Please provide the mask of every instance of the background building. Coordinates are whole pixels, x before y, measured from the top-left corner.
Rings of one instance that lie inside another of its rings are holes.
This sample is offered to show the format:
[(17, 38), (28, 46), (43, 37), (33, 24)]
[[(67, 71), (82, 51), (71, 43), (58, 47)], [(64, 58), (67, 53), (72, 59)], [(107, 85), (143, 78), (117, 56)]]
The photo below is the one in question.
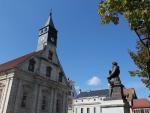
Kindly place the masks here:
[(132, 103), (132, 113), (150, 113), (150, 101), (146, 99), (134, 99)]
[(67, 113), (67, 102), (68, 104), (67, 98), (69, 86), (68, 88), (68, 82), (62, 67), (59, 61), (56, 50), (57, 42), (57, 31), (53, 23), (51, 15), (50, 15), (44, 27), (39, 30), (39, 37), (37, 51), (28, 54), (8, 62), (0, 65), (0, 113)]
[[(124, 104), (123, 104), (121, 99), (120, 98), (113, 100), (115, 99), (110, 100), (106, 99), (109, 97), (109, 89), (106, 89), (102, 90), (98, 90), (86, 92), (82, 92), (77, 96), (78, 97), (74, 99), (73, 104), (73, 106), (74, 110), (73, 108), (74, 113), (106, 113), (104, 112), (103, 112), (103, 108), (106, 108), (107, 110), (112, 112), (113, 113), (118, 113), (120, 109), (123, 109)], [(137, 98), (135, 92), (133, 88), (129, 89), (124, 89), (124, 95), (126, 95), (126, 98), (130, 104), (134, 98)], [(117, 108), (117, 112), (113, 110), (113, 108)]]

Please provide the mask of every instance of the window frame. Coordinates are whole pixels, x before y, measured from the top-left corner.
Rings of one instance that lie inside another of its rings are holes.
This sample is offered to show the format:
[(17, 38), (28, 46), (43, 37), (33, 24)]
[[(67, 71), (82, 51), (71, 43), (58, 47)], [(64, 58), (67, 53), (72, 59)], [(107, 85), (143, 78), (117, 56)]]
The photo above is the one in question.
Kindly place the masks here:
[(84, 113), (84, 108), (81, 108), (81, 113)]
[(29, 60), (28, 71), (33, 72), (34, 72), (35, 68), (35, 64), (36, 64), (35, 60), (33, 58)]
[(48, 52), (48, 59), (51, 60), (53, 59), (53, 53), (50, 49)]
[(64, 76), (62, 72), (59, 73), (58, 82), (63, 82), (63, 76)]
[(44, 111), (46, 110), (47, 106), (47, 100), (46, 102), (47, 99), (45, 95), (42, 96), (42, 97), (41, 110)]
[(144, 108), (144, 113), (150, 113), (150, 108)]
[(52, 69), (50, 66), (47, 66), (46, 69), (46, 77), (50, 78), (51, 77)]
[(90, 108), (87, 108), (87, 113), (90, 113)]
[(134, 113), (142, 113), (141, 109), (134, 109), (134, 111), (133, 109)]
[(26, 108), (27, 107), (26, 104), (27, 106), (27, 101), (28, 93), (24, 91), (22, 95), (21, 102), (21, 108)]

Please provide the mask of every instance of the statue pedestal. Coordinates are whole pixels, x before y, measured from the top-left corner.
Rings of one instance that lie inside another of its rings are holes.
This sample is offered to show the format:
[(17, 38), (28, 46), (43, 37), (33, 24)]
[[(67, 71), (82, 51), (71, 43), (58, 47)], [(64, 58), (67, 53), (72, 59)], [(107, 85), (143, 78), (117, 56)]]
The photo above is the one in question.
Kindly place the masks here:
[(130, 107), (128, 103), (126, 101), (122, 100), (105, 100), (102, 106), (101, 107), (101, 113), (130, 113)]
[(112, 86), (110, 86), (109, 91), (109, 95), (110, 93), (109, 97), (112, 99), (123, 99), (124, 101), (124, 97), (123, 90), (124, 86), (121, 84), (115, 84)]
[(102, 112), (100, 113), (130, 113), (130, 106), (128, 102), (124, 97), (123, 90), (124, 86), (120, 83), (119, 84), (115, 84), (111, 86), (110, 85), (109, 94), (109, 98), (108, 96), (105, 100), (104, 98), (104, 103), (101, 109), (102, 109)]

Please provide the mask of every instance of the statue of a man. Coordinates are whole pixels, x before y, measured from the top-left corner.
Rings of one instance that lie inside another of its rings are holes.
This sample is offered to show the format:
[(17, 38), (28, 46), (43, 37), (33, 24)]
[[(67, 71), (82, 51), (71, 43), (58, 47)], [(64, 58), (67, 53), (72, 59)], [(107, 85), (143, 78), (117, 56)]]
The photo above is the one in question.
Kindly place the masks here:
[(121, 82), (119, 77), (120, 71), (119, 67), (117, 63), (118, 62), (113, 62), (112, 65), (112, 70), (109, 71), (109, 73), (108, 82), (109, 82), (111, 86), (116, 84), (120, 84)]

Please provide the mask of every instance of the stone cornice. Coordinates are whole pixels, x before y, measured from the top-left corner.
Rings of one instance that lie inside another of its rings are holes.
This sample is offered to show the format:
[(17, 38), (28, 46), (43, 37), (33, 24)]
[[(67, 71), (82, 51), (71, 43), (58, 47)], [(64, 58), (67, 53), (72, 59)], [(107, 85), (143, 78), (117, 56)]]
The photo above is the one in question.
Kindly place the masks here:
[(67, 91), (68, 90), (68, 86), (64, 85), (65, 84), (60, 83), (57, 81), (51, 80), (45, 77), (41, 76), (40, 75), (27, 72), (23, 71), (18, 69), (15, 74), (15, 78), (22, 79), (28, 82), (38, 83), (39, 84), (46, 87), (52, 88), (56, 89), (54, 88), (61, 90), (66, 90)]

